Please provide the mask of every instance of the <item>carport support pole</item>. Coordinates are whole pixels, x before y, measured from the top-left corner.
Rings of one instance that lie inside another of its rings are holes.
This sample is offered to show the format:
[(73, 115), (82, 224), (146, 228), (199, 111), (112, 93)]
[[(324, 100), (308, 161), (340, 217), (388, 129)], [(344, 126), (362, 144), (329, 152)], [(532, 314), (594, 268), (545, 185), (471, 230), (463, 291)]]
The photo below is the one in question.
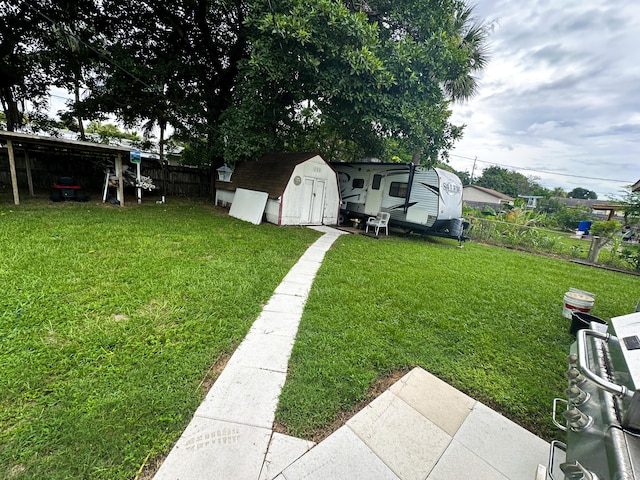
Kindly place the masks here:
[(122, 154), (118, 152), (116, 162), (116, 170), (118, 177), (118, 190), (119, 196), (120, 206), (124, 206), (124, 185), (123, 178), (122, 159)]
[(13, 140), (7, 139), (8, 157), (9, 155), (10, 173), (11, 177), (14, 200), (14, 205), (19, 205), (20, 202), (18, 189), (17, 178), (15, 163), (15, 159), (12, 141)]
[(34, 192), (32, 176), (31, 167), (30, 156), (28, 151), (25, 147), (24, 155), (25, 159), (25, 164), (27, 177), (29, 192), (31, 196), (34, 196)]

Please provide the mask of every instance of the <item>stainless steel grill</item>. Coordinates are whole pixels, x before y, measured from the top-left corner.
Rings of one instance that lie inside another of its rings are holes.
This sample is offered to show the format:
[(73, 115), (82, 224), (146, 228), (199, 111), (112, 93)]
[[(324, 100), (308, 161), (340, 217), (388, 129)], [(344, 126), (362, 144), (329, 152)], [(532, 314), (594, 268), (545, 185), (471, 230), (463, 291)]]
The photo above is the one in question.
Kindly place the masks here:
[[(558, 441), (552, 442), (549, 465), (547, 471), (550, 479), (625, 480), (640, 478), (640, 312), (611, 319), (609, 327), (592, 322), (589, 329), (579, 330), (576, 335), (576, 342), (572, 345), (568, 361), (566, 398), (555, 398), (553, 408), (553, 422), (566, 433), (566, 444)], [(555, 468), (553, 455), (558, 448), (566, 451), (566, 461)]]

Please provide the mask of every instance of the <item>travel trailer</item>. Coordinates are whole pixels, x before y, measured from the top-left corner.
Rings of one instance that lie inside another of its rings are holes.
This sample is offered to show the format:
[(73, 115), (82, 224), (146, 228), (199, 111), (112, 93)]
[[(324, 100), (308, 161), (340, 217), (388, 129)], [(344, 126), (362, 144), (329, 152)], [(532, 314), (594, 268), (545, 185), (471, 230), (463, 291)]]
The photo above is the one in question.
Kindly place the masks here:
[(386, 163), (353, 163), (333, 162), (332, 165), (338, 174), (341, 196), (340, 217), (344, 225), (355, 219), (366, 220), (370, 216), (375, 216), (380, 212), (390, 212), (390, 226), (403, 229), (409, 232), (423, 233), (463, 240), (463, 231), (469, 225), (462, 217), (462, 184), (459, 178), (454, 174), (438, 168), (426, 168), (412, 164)]

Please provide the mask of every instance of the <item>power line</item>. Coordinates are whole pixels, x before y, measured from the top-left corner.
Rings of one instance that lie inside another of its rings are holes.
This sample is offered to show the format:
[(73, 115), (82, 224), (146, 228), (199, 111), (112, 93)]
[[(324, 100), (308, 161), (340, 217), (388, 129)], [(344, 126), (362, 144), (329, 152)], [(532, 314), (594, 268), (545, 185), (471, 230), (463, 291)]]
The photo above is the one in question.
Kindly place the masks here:
[(515, 170), (521, 170), (554, 175), (591, 180), (595, 180), (615, 182), (625, 184), (630, 184), (629, 180), (621, 180), (606, 178), (584, 176), (550, 171), (536, 169), (525, 167), (516, 167), (509, 165), (499, 163), (480, 160), (476, 158), (468, 157), (460, 155), (454, 154), (449, 154), (452, 156), (470, 160), (476, 161), (482, 163), (503, 167)]

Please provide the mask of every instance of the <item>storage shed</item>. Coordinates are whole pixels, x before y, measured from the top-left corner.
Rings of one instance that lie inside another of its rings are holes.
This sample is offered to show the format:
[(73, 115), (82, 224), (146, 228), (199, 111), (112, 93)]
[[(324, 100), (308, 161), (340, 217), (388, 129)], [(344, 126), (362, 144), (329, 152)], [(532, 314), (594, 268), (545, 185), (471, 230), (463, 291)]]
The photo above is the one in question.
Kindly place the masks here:
[(248, 161), (236, 165), (230, 182), (216, 181), (216, 204), (223, 206), (232, 205), (237, 189), (268, 193), (268, 197), (264, 213), (268, 222), (280, 225), (317, 225), (322, 224), (333, 225), (337, 224), (340, 204), (340, 197), (337, 173), (318, 153), (283, 153), (266, 155), (255, 161)]

